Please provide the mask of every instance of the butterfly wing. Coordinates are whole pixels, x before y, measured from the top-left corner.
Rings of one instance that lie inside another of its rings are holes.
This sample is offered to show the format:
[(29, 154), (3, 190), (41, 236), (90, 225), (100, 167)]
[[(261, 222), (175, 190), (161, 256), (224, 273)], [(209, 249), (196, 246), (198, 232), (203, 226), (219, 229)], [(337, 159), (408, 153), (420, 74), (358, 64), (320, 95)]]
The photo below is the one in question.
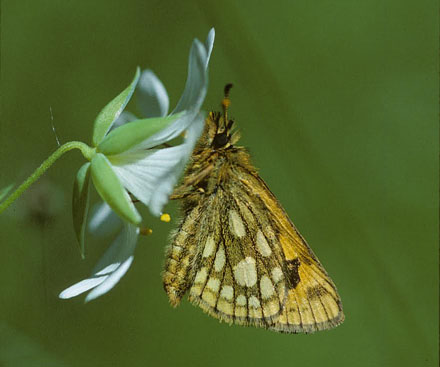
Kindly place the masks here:
[(265, 216), (256, 215), (257, 218), (262, 218), (270, 232), (274, 232), (276, 236), (270, 235), (272, 247), (282, 252), (283, 274), (288, 280), (287, 300), (279, 317), (270, 328), (277, 331), (293, 333), (300, 332), (307, 333), (332, 328), (343, 322), (344, 318), (341, 301), (334, 284), (317, 258), (293, 224), (280, 204), (265, 183), (255, 172), (247, 172), (244, 168), (239, 176), (239, 190), (242, 198), (253, 205), (253, 210), (259, 213), (270, 213)]
[[(190, 189), (185, 185), (183, 191), (191, 193), (184, 200), (184, 217), (169, 249), (164, 274), (164, 286), (172, 305), (177, 306), (184, 294), (189, 291), (189, 300), (214, 317), (230, 323), (263, 327), (277, 331), (290, 333), (303, 332), (307, 333), (332, 328), (344, 320), (340, 298), (333, 283), (320, 263), (267, 186), (245, 159), (234, 161), (246, 163), (227, 167), (217, 176), (209, 179), (210, 194), (198, 189)], [(201, 176), (207, 176), (211, 170)]]
[(318, 260), (294, 226), (281, 206), (264, 182), (256, 173), (240, 169), (235, 174), (234, 184), (224, 189), (220, 186), (211, 195), (202, 195), (189, 201), (194, 203), (186, 208), (184, 218), (169, 249), (164, 276), (164, 286), (172, 304), (176, 306), (185, 293), (189, 291), (189, 300), (214, 317), (226, 322), (267, 328), (277, 331), (291, 333), (303, 332), (307, 333), (331, 328), (341, 323), (344, 318), (341, 302), (335, 286)]
[(287, 289), (285, 280), (282, 276), (281, 264), (282, 254), (275, 256), (261, 230), (256, 230), (257, 220), (243, 201), (235, 197), (229, 192), (220, 188), (207, 198), (204, 217), (206, 222), (201, 222), (198, 232), (197, 245), (199, 250), (194, 261), (194, 273), (190, 276), (192, 284), (189, 290), (189, 300), (198, 305), (209, 314), (223, 321), (236, 324), (269, 327), (279, 318), (287, 298)]

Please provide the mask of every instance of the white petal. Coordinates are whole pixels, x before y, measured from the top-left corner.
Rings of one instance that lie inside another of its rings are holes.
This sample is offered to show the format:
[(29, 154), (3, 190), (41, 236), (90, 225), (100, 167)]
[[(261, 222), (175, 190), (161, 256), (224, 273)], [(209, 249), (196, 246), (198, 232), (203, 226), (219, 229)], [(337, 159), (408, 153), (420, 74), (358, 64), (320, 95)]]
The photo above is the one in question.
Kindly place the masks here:
[(108, 276), (116, 270), (121, 264), (120, 262), (115, 262), (109, 265), (95, 273), (94, 276)]
[(168, 126), (162, 130), (135, 146), (130, 149), (129, 152), (143, 151), (150, 148), (157, 146), (171, 140), (175, 138), (185, 130), (193, 122), (197, 112), (198, 111), (192, 112), (185, 111)]
[(185, 158), (188, 159), (192, 153), (193, 149), (204, 129), (205, 113), (200, 111), (192, 123), (188, 128), (186, 132), (184, 144), (185, 144), (187, 157)]
[(138, 90), (138, 106), (142, 114), (142, 118), (158, 117), (162, 117), (167, 115), (169, 107), (169, 100), (167, 92), (163, 84), (151, 70), (144, 70), (141, 75), (139, 82), (137, 86)]
[(215, 37), (215, 29), (213, 28), (212, 27), (208, 34), (207, 38), (205, 42), (205, 47), (207, 52), (207, 56), (205, 64), (205, 68), (207, 69), (212, 51)]
[[(169, 175), (178, 165), (184, 157), (187, 149), (183, 144), (174, 147), (137, 152), (127, 152), (111, 158), (114, 170), (124, 186), (129, 191), (137, 198), (149, 207), (150, 201), (157, 191), (160, 186), (165, 185), (166, 191), (171, 193), (169, 183), (163, 182), (163, 178)], [(160, 215), (160, 212), (154, 212), (155, 215)]]
[(92, 276), (73, 285), (60, 293), (59, 298), (70, 298), (78, 295), (96, 287), (98, 287), (87, 296), (86, 301), (93, 299), (107, 292), (116, 285), (116, 284), (127, 271), (133, 260), (133, 255), (136, 244), (139, 231), (137, 227), (125, 222), (124, 228), (120, 234), (103, 256), (95, 267)]
[(98, 286), (90, 292), (87, 296), (85, 300), (87, 302), (92, 300), (106, 293), (112, 289), (126, 273), (131, 265), (134, 257), (130, 256), (127, 260), (118, 267), (116, 271), (115, 271), (109, 276)]
[(185, 166), (183, 158), (174, 166), (175, 167), (159, 179), (160, 184), (156, 186), (151, 197), (149, 204), (149, 208), (152, 215), (157, 216), (161, 216), (163, 208), (169, 200), (169, 196), (172, 194), (174, 187), (177, 183), (179, 177)]
[(158, 178), (158, 185), (154, 188), (149, 205), (150, 211), (153, 215), (158, 216), (162, 213), (163, 208), (169, 200), (169, 197), (172, 193), (174, 188), (177, 183), (180, 176), (184, 169), (198, 139), (203, 129), (204, 123), (203, 117), (199, 119), (188, 128), (185, 141), (182, 145), (183, 151), (181, 160), (166, 174)]
[(181, 160), (165, 175), (158, 179), (159, 184), (155, 189), (150, 201), (149, 207), (152, 214), (158, 216), (162, 213), (163, 208), (169, 200), (169, 196), (170, 196), (191, 155), (195, 145), (203, 130), (204, 124), (204, 114), (200, 113), (188, 129), (186, 133), (185, 142), (181, 145), (183, 149)]
[(74, 297), (91, 289), (97, 286), (103, 282), (109, 277), (107, 276), (101, 276), (99, 277), (94, 277), (83, 280), (69, 287), (63, 291), (59, 294), (59, 298), (64, 299), (68, 299)]
[(115, 263), (118, 266), (130, 257), (134, 252), (136, 246), (139, 229), (135, 226), (124, 221), (124, 226), (121, 232), (104, 254), (98, 262), (94, 268), (92, 272), (94, 276), (103, 274), (109, 271), (112, 267), (116, 268)]
[(122, 221), (118, 215), (114, 212), (106, 202), (101, 202), (93, 207), (88, 226), (89, 231), (93, 233), (94, 235), (103, 236), (115, 233), (117, 231), (119, 231), (122, 226)]
[(207, 51), (204, 45), (199, 40), (195, 39), (192, 45), (189, 58), (188, 73), (187, 79), (184, 91), (173, 113), (176, 113), (185, 110), (199, 110), (205, 98), (207, 90), (208, 78), (206, 69), (207, 59)]
[(109, 132), (124, 124), (138, 119), (135, 115), (127, 111), (123, 111), (125, 112), (122, 112), (112, 125), (110, 130), (109, 131)]

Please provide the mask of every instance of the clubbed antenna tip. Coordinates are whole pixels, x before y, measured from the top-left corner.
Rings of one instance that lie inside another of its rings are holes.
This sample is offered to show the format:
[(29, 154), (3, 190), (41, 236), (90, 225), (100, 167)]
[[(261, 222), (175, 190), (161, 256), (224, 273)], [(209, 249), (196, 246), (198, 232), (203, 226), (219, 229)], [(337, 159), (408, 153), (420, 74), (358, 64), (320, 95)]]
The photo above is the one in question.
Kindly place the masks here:
[(223, 113), (225, 124), (228, 122), (228, 114), (227, 114), (229, 106), (230, 106), (230, 101), (229, 97), (230, 89), (234, 86), (232, 85), (234, 84), (230, 83), (226, 85), (224, 89), (224, 97), (222, 101)]

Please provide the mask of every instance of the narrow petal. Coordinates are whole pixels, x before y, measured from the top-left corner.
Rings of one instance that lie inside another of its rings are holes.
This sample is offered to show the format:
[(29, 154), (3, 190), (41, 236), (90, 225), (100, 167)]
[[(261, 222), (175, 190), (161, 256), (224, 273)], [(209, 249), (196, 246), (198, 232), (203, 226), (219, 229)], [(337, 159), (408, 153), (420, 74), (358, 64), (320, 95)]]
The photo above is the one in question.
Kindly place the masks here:
[(125, 274), (128, 270), (131, 265), (133, 260), (133, 256), (131, 256), (114, 271), (111, 275), (106, 278), (104, 282), (103, 282), (89, 293), (86, 298), (84, 302), (88, 302), (95, 299), (111, 290), (119, 281)]
[(120, 233), (95, 266), (92, 272), (93, 276), (100, 275), (108, 275), (112, 266), (116, 265), (114, 270), (121, 264), (126, 261), (129, 257), (133, 255), (136, 246), (139, 230), (137, 227), (126, 222), (124, 222), (124, 227)]
[(212, 51), (215, 37), (215, 29), (213, 28), (212, 27), (208, 34), (207, 38), (205, 42), (205, 47), (207, 52), (207, 56), (206, 60), (205, 67), (207, 70)]
[(133, 260), (133, 254), (136, 246), (139, 229), (131, 224), (126, 223), (123, 230), (106, 252), (95, 267), (92, 276), (73, 285), (60, 293), (59, 297), (64, 299), (71, 298), (96, 287), (96, 291), (91, 292), (86, 299), (86, 301), (93, 299), (109, 291), (121, 278), (127, 271)]
[(71, 286), (64, 290), (59, 294), (59, 298), (64, 299), (68, 299), (74, 297), (87, 291), (97, 286), (103, 282), (104, 282), (107, 277), (108, 279), (108, 274), (107, 276), (93, 277), (83, 280)]
[(120, 236), (119, 235), (111, 247), (100, 260), (95, 268), (95, 275), (104, 273), (106, 269), (112, 269), (112, 271), (106, 279), (98, 286), (88, 294), (85, 301), (87, 302), (96, 298), (106, 293), (112, 289), (126, 273), (133, 262), (134, 256), (133, 256), (137, 241), (139, 230), (137, 227), (127, 223), (124, 228)]
[(150, 70), (144, 70), (141, 75), (138, 86), (138, 105), (143, 117), (162, 117), (168, 115), (169, 105), (169, 100), (167, 92), (164, 86), (157, 76)]
[(107, 203), (103, 202), (94, 205), (91, 211), (90, 219), (88, 225), (88, 230), (95, 235), (102, 236), (109, 235), (119, 231), (121, 228), (123, 223), (119, 216), (113, 211)]
[(119, 216), (134, 224), (138, 224), (142, 219), (132, 202), (129, 195), (123, 187), (107, 158), (102, 153), (97, 153), (93, 158), (91, 162), (91, 171), (93, 182), (99, 194)]
[(185, 144), (187, 157), (185, 159), (189, 159), (190, 155), (191, 155), (198, 140), (203, 131), (205, 124), (205, 113), (200, 111), (192, 123), (188, 128), (186, 132), (184, 144)]
[(108, 132), (112, 126), (114, 122), (119, 116), (131, 98), (139, 79), (140, 75), (140, 70), (138, 66), (135, 76), (130, 85), (109, 103), (104, 107), (98, 115), (94, 123), (93, 133), (93, 137), (92, 141), (94, 146), (98, 145)]
[(170, 117), (177, 117), (172, 123), (140, 143), (130, 149), (131, 152), (143, 150), (158, 146), (177, 137), (193, 123), (196, 115), (198, 111), (185, 111), (175, 115), (170, 115)]
[(174, 113), (180, 112), (180, 111), (193, 109), (198, 111), (203, 103), (207, 91), (208, 77), (206, 69), (207, 59), (207, 51), (204, 45), (199, 40), (195, 39), (193, 42), (190, 52), (189, 58), (188, 73), (186, 84), (182, 96), (173, 112)]
[(167, 203), (171, 194), (191, 155), (195, 145), (203, 130), (204, 124), (204, 115), (200, 112), (198, 116), (190, 126), (186, 132), (185, 141), (182, 145), (182, 157), (180, 161), (165, 174), (163, 176), (158, 178), (158, 185), (156, 186), (151, 198), (149, 205), (150, 211), (153, 215), (158, 216), (162, 213), (163, 208)]
[(86, 162), (78, 171), (74, 184), (72, 203), (72, 215), (74, 228), (79, 246), (81, 257), (84, 258), (85, 254), (85, 250), (84, 237), (87, 220), (87, 216), (89, 203), (89, 193), (90, 171), (90, 162)]

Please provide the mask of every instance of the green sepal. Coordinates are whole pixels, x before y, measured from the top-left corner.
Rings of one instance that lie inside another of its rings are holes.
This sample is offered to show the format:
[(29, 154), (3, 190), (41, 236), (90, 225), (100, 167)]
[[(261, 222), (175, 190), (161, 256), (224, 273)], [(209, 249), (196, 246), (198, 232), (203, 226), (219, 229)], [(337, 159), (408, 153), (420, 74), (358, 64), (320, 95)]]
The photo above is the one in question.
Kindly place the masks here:
[(122, 153), (139, 144), (158, 132), (164, 129), (182, 115), (182, 113), (165, 117), (142, 119), (127, 123), (115, 129), (108, 134), (97, 147), (98, 151), (106, 155), (113, 155)]
[(128, 194), (113, 169), (108, 159), (102, 153), (97, 153), (93, 158), (91, 162), (91, 170), (93, 182), (99, 194), (106, 203), (122, 218), (136, 225), (140, 223), (142, 218), (137, 211)]
[(115, 120), (117, 119), (126, 106), (130, 99), (133, 94), (140, 77), (140, 69), (141, 68), (137, 67), (136, 73), (134, 78), (130, 85), (109, 103), (104, 107), (98, 115), (94, 123), (93, 134), (92, 142), (95, 147), (100, 143), (107, 133)]
[(75, 230), (81, 256), (83, 259), (85, 256), (85, 230), (87, 222), (87, 218), (89, 203), (89, 195), (90, 169), (91, 163), (87, 162), (78, 170), (74, 184), (72, 200), (72, 213), (74, 229)]
[(14, 186), (14, 184), (11, 184), (5, 187), (0, 190), (0, 202), (5, 198)]

